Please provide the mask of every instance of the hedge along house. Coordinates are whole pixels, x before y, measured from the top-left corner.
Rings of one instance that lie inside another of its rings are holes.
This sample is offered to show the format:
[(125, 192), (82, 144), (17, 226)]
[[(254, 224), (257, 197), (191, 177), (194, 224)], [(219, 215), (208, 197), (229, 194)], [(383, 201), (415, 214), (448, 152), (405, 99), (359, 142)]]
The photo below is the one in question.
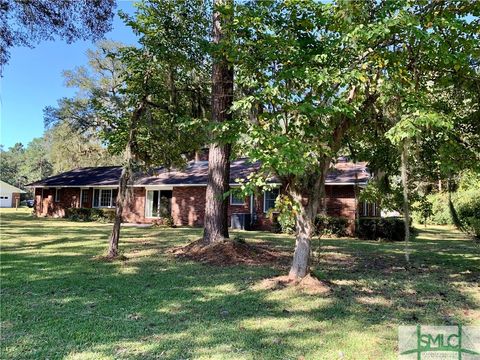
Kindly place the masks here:
[[(125, 221), (135, 223), (146, 223), (157, 222), (169, 216), (177, 226), (203, 226), (208, 172), (208, 161), (191, 161), (184, 170), (169, 170), (162, 168), (154, 170), (151, 174), (137, 174), (131, 188), (131, 197), (123, 215)], [(64, 217), (69, 208), (89, 208), (114, 209), (121, 167), (91, 167), (76, 169), (29, 184), (35, 191), (35, 213), (39, 216)], [(322, 209), (328, 215), (346, 217), (350, 222), (350, 230), (353, 231), (355, 217), (360, 216), (377, 216), (377, 207), (358, 203), (356, 187), (365, 186), (370, 176), (364, 163), (353, 164), (340, 159), (332, 168), (327, 177), (325, 189), (326, 197)], [(276, 198), (283, 189), (272, 180), (277, 187), (270, 191), (261, 192), (244, 198), (231, 194), (229, 198), (228, 214), (232, 227), (246, 229), (262, 229), (267, 230), (272, 228), (272, 217), (269, 210), (274, 207)], [(234, 179), (246, 179), (248, 175), (258, 171), (260, 164), (250, 163), (245, 158), (231, 162), (230, 181), (231, 189), (238, 185)]]

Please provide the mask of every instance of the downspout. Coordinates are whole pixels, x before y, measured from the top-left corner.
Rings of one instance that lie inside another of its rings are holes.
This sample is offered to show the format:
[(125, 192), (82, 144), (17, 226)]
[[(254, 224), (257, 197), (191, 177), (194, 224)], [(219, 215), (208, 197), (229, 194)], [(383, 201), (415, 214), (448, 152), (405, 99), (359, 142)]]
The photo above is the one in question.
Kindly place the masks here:
[(250, 196), (250, 215), (251, 213), (250, 225), (253, 225), (255, 223), (255, 219), (254, 202), (254, 196), (252, 193)]
[(42, 187), (41, 195), (40, 208), (40, 215), (43, 215), (44, 199), (44, 187)]
[(354, 225), (353, 234), (351, 235), (356, 235), (355, 234), (359, 225), (359, 213), (358, 194), (358, 173), (356, 157), (354, 161), (355, 171), (355, 177), (354, 188), (355, 206), (355, 210)]

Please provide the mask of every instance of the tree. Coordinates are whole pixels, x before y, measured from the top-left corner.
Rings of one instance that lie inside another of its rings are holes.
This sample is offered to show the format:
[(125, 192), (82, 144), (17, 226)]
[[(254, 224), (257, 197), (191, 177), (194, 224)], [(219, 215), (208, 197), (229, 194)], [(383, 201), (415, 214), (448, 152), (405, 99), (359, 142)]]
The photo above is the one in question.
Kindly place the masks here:
[(108, 153), (105, 147), (101, 146), (97, 137), (92, 133), (87, 135), (79, 133), (71, 128), (68, 123), (62, 123), (47, 128), (42, 137), (35, 138), (25, 147), (19, 143), (12, 147), (8, 151), (4, 151), (2, 146), (0, 159), (1, 179), (9, 183), (28, 191), (26, 184), (78, 167), (109, 165), (118, 165), (118, 158)]
[[(97, 134), (93, 131), (79, 132), (68, 123), (61, 123), (54, 126), (49, 126), (46, 130), (44, 136), (44, 141), (48, 143), (48, 158), (52, 167), (52, 172), (56, 174), (80, 167), (109, 166), (114, 166), (120, 164), (121, 160), (118, 156), (112, 155), (104, 145), (102, 145), (101, 140)], [(60, 101), (59, 110), (63, 106)]]
[[(213, 0), (213, 20), (212, 25), (213, 37), (212, 41), (214, 48), (212, 54), (213, 61), (212, 72), (212, 122), (220, 124), (227, 123), (232, 119), (230, 110), (233, 102), (233, 91), (234, 71), (233, 66), (226, 56), (223, 48), (231, 39), (228, 29), (233, 19), (233, 0)], [(203, 241), (208, 244), (224, 240), (229, 237), (228, 228), (228, 198), (224, 195), (229, 191), (231, 143), (214, 139), (209, 148), (208, 180), (207, 184)]]
[[(399, 26), (395, 33), (393, 46), (386, 55), (389, 61), (386, 71), (389, 86), (385, 86), (382, 101), (392, 106), (396, 124), (386, 134), (392, 142), (399, 147), (402, 161), (402, 181), (404, 196), (404, 205), (406, 260), (409, 261), (408, 251), (410, 208), (409, 192), (408, 165), (412, 144), (421, 147), (420, 143), (427, 143), (441, 134), (451, 134), (447, 138), (454, 134), (453, 129), (455, 125), (466, 124), (464, 119), (452, 113), (451, 107), (441, 100), (446, 93), (453, 93), (463, 102), (471, 100), (466, 92), (461, 90), (466, 79), (478, 79), (478, 18), (468, 19), (469, 15), (476, 16), (480, 8), (478, 4), (469, 4), (465, 7), (452, 3), (401, 5)], [(437, 161), (443, 152), (440, 148), (431, 152), (429, 160), (444, 168), (448, 164)], [(428, 168), (442, 170), (430, 164), (424, 164), (425, 173), (429, 172)], [(464, 155), (471, 151), (465, 148)]]
[(335, 6), (312, 2), (272, 2), (247, 3), (237, 7), (237, 42), (233, 51), (238, 69), (237, 82), (244, 92), (244, 97), (235, 103), (235, 109), (249, 114), (256, 113), (256, 117), (246, 116), (244, 136), (240, 141), (244, 151), (251, 159), (260, 161), (265, 177), (273, 175), (279, 179), (293, 203), (296, 217), (296, 242), (293, 260), (289, 275), (293, 278), (302, 278), (309, 273), (310, 241), (313, 235), (313, 222), (322, 200), (326, 175), (331, 163), (344, 145), (348, 130), (362, 118), (362, 114), (367, 113), (376, 99), (381, 59), (375, 57), (375, 48), (389, 45), (384, 26), (375, 21), (375, 6), (370, 4), (363, 7), (358, 3), (344, 3)]
[(125, 162), (120, 179), (115, 221), (110, 238), (109, 257), (118, 255), (118, 242), (123, 208), (126, 204), (127, 183), (131, 180), (134, 160), (139, 160), (148, 165), (159, 165), (167, 167), (184, 166), (186, 159), (185, 154), (197, 149), (204, 143), (204, 133), (201, 124), (206, 114), (205, 108), (206, 102), (204, 79), (206, 64), (202, 43), (206, 38), (205, 15), (206, 7), (202, 1), (194, 0), (179, 1), (157, 1), (139, 4), (135, 20), (123, 14), (129, 25), (141, 36), (140, 41), (142, 49), (130, 49), (122, 52), (121, 61), (127, 66), (124, 75), (125, 87), (122, 92), (125, 101), (134, 109), (126, 124), (128, 135), (124, 149)]
[(48, 111), (57, 123), (67, 123), (80, 131), (98, 131), (111, 154), (123, 156), (122, 167), (116, 204), (115, 219), (109, 241), (108, 257), (117, 258), (123, 212), (127, 204), (135, 170), (141, 168), (184, 166), (186, 161), (185, 155), (199, 147), (203, 142), (203, 110), (205, 95), (200, 91), (204, 88), (198, 84), (202, 81), (203, 63), (197, 63), (192, 53), (195, 49), (184, 43), (177, 46), (165, 46), (169, 40), (157, 34), (177, 34), (179, 41), (190, 41), (187, 33), (190, 29), (184, 27), (188, 19), (177, 22), (166, 21), (166, 18), (181, 19), (176, 15), (186, 12), (181, 3), (171, 2), (169, 8), (166, 3), (139, 4), (137, 19), (126, 18), (128, 22), (140, 35), (141, 48), (125, 47), (118, 43), (106, 42), (100, 43), (97, 50), (89, 52), (89, 68), (79, 68), (65, 74), (69, 85), (78, 88), (76, 98), (61, 100), (62, 107)]
[(9, 148), (7, 152), (3, 150), (3, 145), (0, 154), (0, 175), (2, 180), (10, 184), (22, 189), (27, 182), (27, 178), (22, 174), (20, 170), (22, 166), (24, 160), (25, 154), (25, 149), (22, 143), (16, 143), (14, 146)]
[(111, 30), (111, 24), (114, 14), (115, 0), (37, 0), (33, 1), (11, 0), (1, 0), (0, 5), (0, 69), (9, 61), (9, 48), (16, 46), (33, 46), (43, 40), (52, 40), (57, 37), (64, 39), (69, 43), (78, 39), (83, 40), (91, 39), (98, 40), (107, 32)]
[[(296, 245), (290, 277), (301, 278), (307, 274), (314, 217), (318, 210), (327, 171), (331, 162), (344, 146), (358, 147), (351, 130), (364, 134), (374, 128), (383, 140), (385, 131), (395, 125), (397, 129), (413, 128), (446, 127), (445, 119), (426, 102), (430, 81), (441, 87), (447, 86), (443, 81), (455, 70), (469, 76), (474, 75), (477, 62), (474, 52), (478, 49), (477, 18), (467, 20), (478, 13), (478, 4), (437, 3), (385, 2), (340, 2), (333, 4), (270, 1), (266, 2), (248, 2), (237, 7), (236, 29), (238, 38), (232, 53), (238, 68), (237, 82), (243, 91), (243, 97), (235, 102), (234, 109), (243, 111), (245, 122), (244, 136), (241, 141), (244, 152), (254, 160), (260, 160), (265, 177), (273, 175), (280, 179), (289, 196), (296, 203)], [(403, 133), (394, 144), (403, 147), (411, 137)], [(404, 184), (406, 207), (409, 203), (407, 184)], [(376, 126), (377, 121), (386, 122), (383, 126)], [(407, 152), (403, 163), (407, 165)]]
[(44, 136), (40, 138), (35, 138), (29, 143), (25, 149), (23, 163), (21, 167), (21, 171), (30, 182), (36, 181), (47, 177), (53, 175), (53, 166), (50, 157), (50, 149), (48, 141)]

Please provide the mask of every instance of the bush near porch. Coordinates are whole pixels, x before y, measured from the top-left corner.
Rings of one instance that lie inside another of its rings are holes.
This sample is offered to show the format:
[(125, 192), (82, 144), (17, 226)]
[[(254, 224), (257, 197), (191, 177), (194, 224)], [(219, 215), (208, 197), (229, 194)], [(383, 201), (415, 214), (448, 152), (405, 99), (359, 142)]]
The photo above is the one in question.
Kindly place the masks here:
[(67, 208), (66, 211), (66, 219), (73, 221), (94, 221), (98, 222), (105, 223), (113, 222), (115, 217), (115, 209), (88, 208)]

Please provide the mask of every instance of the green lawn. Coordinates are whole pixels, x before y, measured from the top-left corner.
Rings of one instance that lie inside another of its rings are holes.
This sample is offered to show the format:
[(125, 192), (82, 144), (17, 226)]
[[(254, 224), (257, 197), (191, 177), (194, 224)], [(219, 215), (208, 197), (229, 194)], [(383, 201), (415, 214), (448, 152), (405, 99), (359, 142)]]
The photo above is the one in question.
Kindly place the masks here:
[[(332, 295), (325, 297), (296, 293), (291, 289), (261, 290), (254, 286), (262, 279), (285, 272), (280, 267), (214, 267), (172, 259), (165, 251), (171, 247), (201, 237), (200, 229), (124, 228), (121, 247), (129, 260), (109, 263), (94, 258), (105, 251), (110, 226), (93, 223), (74, 223), (63, 220), (31, 218), (27, 209), (17, 210), (1, 210), (1, 358), (60, 359), (378, 359), (396, 359), (398, 324), (480, 324), (480, 258), (478, 245), (450, 228), (442, 227), (420, 228), (420, 233), (412, 243), (413, 270), (405, 271), (401, 244), (361, 241), (354, 239), (328, 239), (314, 242), (320, 254), (314, 263), (316, 274), (332, 283)], [(288, 236), (257, 232), (241, 233), (248, 241), (265, 242), (291, 251), (293, 242)]]

